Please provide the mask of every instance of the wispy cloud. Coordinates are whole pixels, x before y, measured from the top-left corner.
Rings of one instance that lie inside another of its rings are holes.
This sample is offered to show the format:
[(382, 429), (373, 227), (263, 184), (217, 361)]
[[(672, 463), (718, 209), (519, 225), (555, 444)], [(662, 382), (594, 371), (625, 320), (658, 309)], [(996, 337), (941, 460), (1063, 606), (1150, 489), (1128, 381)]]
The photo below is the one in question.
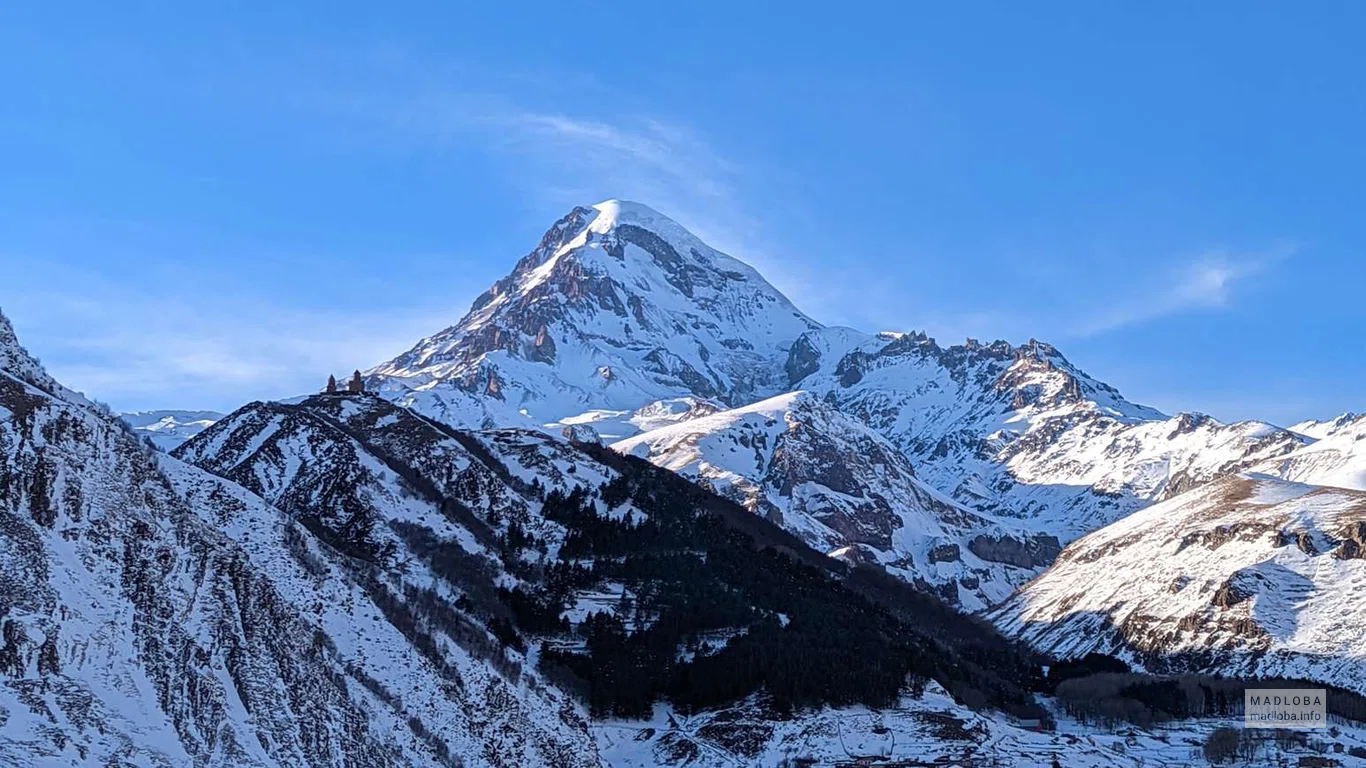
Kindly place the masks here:
[(12, 298), (6, 306), (23, 344), (41, 353), (48, 370), (62, 382), (124, 410), (158, 407), (211, 407), (229, 410), (252, 399), (271, 399), (311, 391), (328, 375), (370, 366), (402, 351), (419, 338), (452, 322), (448, 308), (377, 307), (363, 311), (310, 311), (216, 297), (183, 298), (158, 294), (105, 290), (97, 303), (89, 299), (90, 293), (49, 293)]
[[(265, 65), (248, 61), (208, 92), (238, 101), (254, 114), (301, 116), (312, 140), (336, 145), (337, 149), (427, 156), (439, 163), (447, 151), (491, 159), (509, 182), (539, 208), (564, 208), (617, 196), (657, 206), (720, 248), (739, 243), (751, 224), (738, 201), (737, 184), (744, 172), (690, 125), (667, 116), (605, 106), (617, 102), (597, 83), (535, 83), (533, 78), (488, 77), (395, 50), (371, 55), (319, 55)], [(0, 297), (27, 346), (41, 353), (51, 372), (69, 385), (122, 409), (154, 407), (233, 407), (254, 398), (276, 398), (313, 389), (327, 373), (367, 367), (398, 354), (420, 338), (451, 324), (462, 312), (455, 306), (370, 305), (331, 311), (291, 307), (283, 296), (271, 302), (245, 284), (226, 295), (220, 288), (186, 296), (170, 280), (97, 280), (55, 271), (36, 285), (62, 286), (59, 291), (35, 291), (24, 285)], [(583, 108), (563, 102), (564, 92), (591, 97)], [(469, 296), (458, 292), (450, 298), (462, 306)], [(282, 134), (298, 127), (281, 123)], [(145, 247), (149, 238), (129, 238)]]
[(737, 161), (692, 122), (654, 107), (640, 108), (632, 99), (586, 77), (559, 72), (553, 79), (520, 72), (516, 77), (483, 74), (409, 53), (387, 51), (381, 56), (358, 55), (314, 74), (313, 80), (292, 83), (289, 103), (331, 120), (330, 129), (345, 133), (379, 151), (411, 151), (439, 158), (445, 151), (473, 152), (500, 165), (505, 180), (540, 208), (562, 208), (616, 197), (646, 203), (673, 217), (717, 248), (739, 252), (757, 246), (762, 240), (747, 190), (762, 174)]
[(520, 175), (527, 193), (558, 206), (597, 201), (611, 197), (644, 202), (673, 217), (712, 244), (724, 250), (743, 250), (755, 240), (756, 223), (740, 190), (747, 171), (714, 147), (706, 138), (686, 124), (657, 116), (578, 116), (554, 112), (523, 111), (496, 116), (485, 123), (497, 127), (493, 148), (515, 163), (511, 172)]
[(1062, 344), (1100, 339), (1109, 334), (1180, 315), (1239, 311), (1239, 298), (1247, 293), (1253, 279), (1266, 274), (1297, 251), (1290, 244), (1259, 252), (1207, 249), (1192, 257), (1154, 256), (1107, 269), (1104, 273), (1084, 271), (1071, 277), (1079, 260), (1061, 263), (1026, 262), (1039, 273), (1021, 276), (984, 274), (978, 289), (968, 292), (881, 280), (876, 270), (849, 264), (841, 270), (845, 279), (819, 282), (818, 300), (812, 304), (823, 318), (840, 313), (844, 321), (867, 330), (923, 330), (942, 341), (955, 344), (968, 337), (987, 340), (1002, 339), (1018, 343), (1032, 337)]
[(1091, 313), (1074, 326), (1076, 335), (1093, 336), (1183, 313), (1227, 309), (1231, 305), (1236, 284), (1262, 272), (1291, 255), (1296, 248), (1285, 245), (1264, 254), (1236, 254), (1226, 251), (1212, 251), (1168, 271), (1139, 293), (1121, 293), (1107, 298), (1106, 306)]
[(592, 185), (622, 187), (623, 191), (637, 189), (651, 197), (684, 195), (701, 200), (730, 200), (734, 192), (730, 180), (738, 171), (738, 166), (720, 155), (692, 130), (682, 125), (648, 117), (624, 120), (612, 123), (563, 115), (528, 112), (512, 116), (503, 123), (519, 134), (512, 142), (514, 146), (549, 163), (559, 165), (569, 174), (591, 173), (595, 179)]

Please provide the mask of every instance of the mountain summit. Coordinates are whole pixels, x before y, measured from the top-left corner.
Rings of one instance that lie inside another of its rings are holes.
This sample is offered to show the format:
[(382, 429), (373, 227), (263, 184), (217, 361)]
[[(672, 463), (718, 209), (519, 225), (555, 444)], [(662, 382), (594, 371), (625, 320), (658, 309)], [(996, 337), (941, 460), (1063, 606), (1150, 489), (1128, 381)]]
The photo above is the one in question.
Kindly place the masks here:
[(570, 420), (598, 420), (622, 415), (654, 401), (685, 397), (714, 400), (724, 405), (742, 404), (784, 391), (790, 382), (785, 368), (791, 343), (803, 333), (821, 328), (749, 266), (712, 248), (669, 218), (639, 203), (611, 200), (589, 207), (577, 207), (549, 228), (537, 247), (519, 261), (512, 272), (475, 300), (468, 314), (455, 325), (425, 339), (404, 354), (367, 372), (371, 388), (458, 426), (521, 424), (539, 426)]

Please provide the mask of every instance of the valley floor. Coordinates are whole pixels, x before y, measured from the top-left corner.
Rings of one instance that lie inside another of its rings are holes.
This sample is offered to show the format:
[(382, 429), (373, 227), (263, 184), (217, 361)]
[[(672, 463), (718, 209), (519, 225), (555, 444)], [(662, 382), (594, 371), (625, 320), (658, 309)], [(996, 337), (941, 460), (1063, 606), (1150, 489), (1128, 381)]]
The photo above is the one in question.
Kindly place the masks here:
[[(921, 699), (905, 697), (896, 709), (877, 710), (858, 707), (825, 710), (787, 720), (765, 718), (754, 703), (688, 717), (659, 705), (650, 721), (604, 721), (595, 725), (595, 736), (604, 764), (620, 768), (686, 764), (692, 768), (734, 768), (741, 766), (944, 765), (1094, 768), (1105, 766), (1204, 766), (1202, 747), (1211, 732), (1223, 726), (1242, 730), (1242, 717), (1197, 719), (1146, 729), (1131, 727), (1106, 728), (1083, 724), (1056, 710), (1057, 730), (1051, 734), (1032, 730), (999, 715), (982, 715), (960, 706), (933, 684)], [(1239, 760), (1225, 765), (1298, 765), (1301, 757), (1320, 757), (1338, 761), (1337, 766), (1366, 765), (1348, 753), (1353, 747), (1366, 748), (1366, 725), (1338, 723), (1334, 729), (1308, 730), (1308, 746), (1282, 750), (1269, 738), (1250, 761)]]

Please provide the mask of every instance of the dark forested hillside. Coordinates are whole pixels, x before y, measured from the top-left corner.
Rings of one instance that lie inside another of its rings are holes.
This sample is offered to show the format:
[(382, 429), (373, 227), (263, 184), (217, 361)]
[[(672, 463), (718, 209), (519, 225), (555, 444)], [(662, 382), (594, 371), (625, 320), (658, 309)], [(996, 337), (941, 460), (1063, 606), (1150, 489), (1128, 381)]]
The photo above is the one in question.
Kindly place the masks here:
[[(626, 498), (647, 515), (642, 521), (617, 521), (596, 515), (587, 495), (547, 498), (546, 515), (564, 520), (571, 532), (563, 556), (592, 559), (592, 571), (575, 570), (581, 577), (638, 585), (634, 607), (638, 629), (627, 641), (616, 634), (617, 621), (603, 620), (591, 627), (585, 653), (548, 655), (592, 680), (595, 706), (622, 715), (644, 713), (653, 695), (664, 695), (683, 708), (712, 707), (757, 690), (768, 693), (777, 711), (824, 704), (889, 705), (899, 692), (935, 679), (966, 703), (1015, 711), (1032, 711), (1026, 693), (1036, 669), (1029, 658), (982, 623), (958, 613), (933, 596), (868, 567), (853, 568), (813, 551), (783, 529), (646, 462), (591, 446), (584, 449), (622, 474), (599, 493), (609, 506)], [(729, 628), (745, 628), (719, 647), (696, 639)], [(663, 651), (697, 646), (686, 662)]]

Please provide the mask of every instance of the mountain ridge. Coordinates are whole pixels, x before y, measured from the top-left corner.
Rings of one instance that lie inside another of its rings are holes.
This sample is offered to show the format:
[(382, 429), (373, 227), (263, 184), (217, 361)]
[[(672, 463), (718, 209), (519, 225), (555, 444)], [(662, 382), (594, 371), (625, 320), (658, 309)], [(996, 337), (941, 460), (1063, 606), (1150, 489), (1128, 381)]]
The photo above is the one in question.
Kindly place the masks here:
[[(525, 759), (594, 765), (592, 742), (583, 723), (561, 717), (562, 695), (508, 686), (487, 661), (454, 652), (436, 661), (404, 626), (381, 591), (361, 587), (346, 557), (256, 494), (148, 447), (116, 416), (59, 386), (10, 334), (0, 335), (0, 646), (0, 762), (17, 765), (72, 763), (231, 766), (322, 765), (498, 765)], [(520, 732), (517, 740), (502, 738), (502, 727)]]
[(927, 481), (957, 501), (980, 511), (1039, 522), (1066, 540), (1113, 521), (1141, 507), (1233, 470), (1244, 469), (1302, 446), (1301, 437), (1261, 421), (1227, 425), (1200, 414), (1169, 415), (1125, 400), (1116, 389), (1092, 378), (1066, 360), (1055, 347), (1033, 339), (1018, 347), (1002, 341), (942, 347), (923, 333), (876, 335), (801, 383), (881, 433), (901, 448)]
[[(1017, 346), (1001, 340), (943, 346), (922, 332), (872, 334), (819, 323), (803, 314), (750, 267), (711, 249), (671, 219), (639, 203), (610, 201), (575, 208), (549, 228), (537, 247), (478, 299), (460, 322), (418, 343), (407, 353), (367, 371), (367, 384), (382, 395), (454, 426), (534, 428), (579, 439), (639, 446), (639, 436), (722, 410), (749, 406), (798, 389), (870, 428), (897, 447), (925, 485), (967, 510), (1021, 529), (1026, 537), (1052, 535), (1063, 544), (1146, 506), (1232, 472), (1260, 470), (1304, 448), (1311, 438), (1264, 422), (1223, 423), (1198, 413), (1167, 414), (1125, 399), (1118, 390), (1081, 370), (1052, 345), (1033, 339)], [(745, 481), (763, 484), (755, 467)], [(1281, 472), (1307, 471), (1290, 461)], [(668, 442), (666, 431), (648, 442)], [(662, 463), (678, 460), (653, 452)]]
[[(16, 547), (1, 548), (0, 755), (115, 754), (216, 765), (338, 764), (354, 753), (370, 764), (597, 764), (603, 754), (630, 764), (725, 764), (810, 750), (841, 755), (844, 718), (861, 706), (898, 707), (900, 728), (924, 716), (975, 724), (945, 741), (989, 747), (1020, 736), (1017, 722), (971, 713), (985, 706), (1036, 717), (1037, 656), (1112, 653), (1151, 670), (1298, 677), (1366, 692), (1366, 675), (1339, 613), (1355, 617), (1363, 550), (1362, 492), (1323, 487), (1358, 482), (1358, 417), (1280, 426), (1160, 412), (1131, 402), (1042, 342), (941, 345), (923, 333), (867, 333), (814, 322), (753, 271), (642, 205), (614, 201), (572, 210), (455, 324), (365, 374), (366, 391), (251, 403), (205, 426), (168, 456), (148, 449), (137, 429), (51, 379), (0, 316), (0, 520)], [(1042, 738), (1030, 748), (1039, 763), (1060, 752), (1103, 766), (1114, 755)], [(116, 711), (119, 668), (136, 678), (138, 717), (120, 721)], [(25, 691), (55, 689), (78, 694), (40, 707)], [(981, 613), (1026, 649), (956, 611)], [(81, 701), (93, 702), (100, 724), (81, 715)]]
[(610, 444), (613, 450), (643, 458), (693, 479), (719, 495), (736, 500), (751, 511), (781, 524), (818, 550), (856, 561), (869, 560), (907, 580), (935, 591), (950, 602), (974, 610), (1000, 601), (1047, 563), (1060, 547), (1056, 539), (1011, 527), (1010, 523), (964, 508), (920, 481), (911, 465), (890, 442), (861, 423), (842, 414), (811, 393), (798, 391), (665, 426)]

